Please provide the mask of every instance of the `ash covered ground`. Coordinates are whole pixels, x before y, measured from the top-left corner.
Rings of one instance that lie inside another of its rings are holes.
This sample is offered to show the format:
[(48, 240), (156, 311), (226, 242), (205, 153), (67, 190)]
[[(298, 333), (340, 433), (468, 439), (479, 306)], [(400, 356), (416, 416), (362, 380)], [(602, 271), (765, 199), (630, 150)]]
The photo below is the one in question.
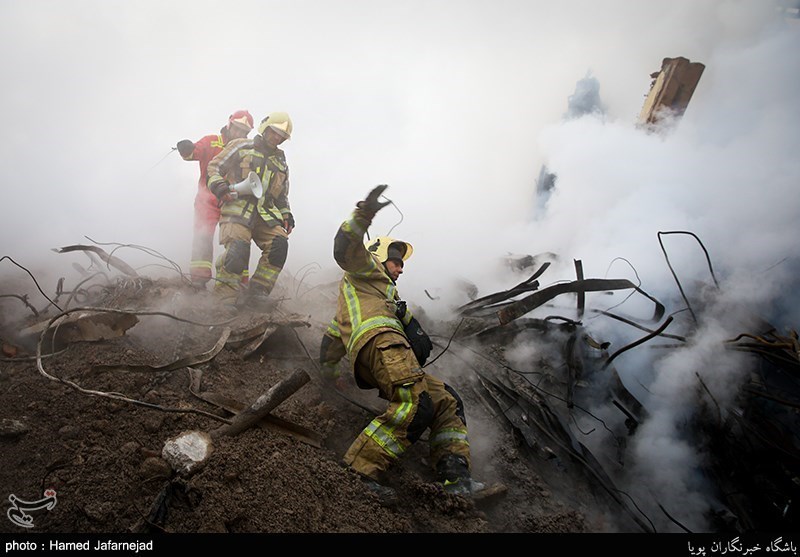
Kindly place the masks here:
[[(43, 342), (41, 366), (48, 375), (74, 383), (84, 389), (120, 394), (155, 406), (149, 407), (80, 392), (71, 386), (46, 378), (36, 366), (36, 337), (20, 338), (21, 327), (57, 314), (53, 307), (38, 318), (18, 300), (4, 298), (0, 334), (5, 348), (0, 370), (0, 419), (3, 423), (0, 492), (28, 501), (39, 499), (47, 488), (57, 491), (57, 505), (50, 510), (31, 511), (36, 532), (284, 532), (288, 533), (435, 532), (443, 533), (639, 531), (568, 456), (533, 451), (479, 396), (472, 372), (447, 353), (426, 371), (446, 375), (465, 400), (473, 454), (473, 475), (488, 484), (503, 483), (507, 492), (478, 502), (446, 494), (434, 481), (424, 440), (416, 444), (388, 476), (399, 497), (396, 505), (385, 506), (339, 461), (351, 441), (373, 416), (366, 408), (382, 409), (384, 403), (372, 392), (358, 390), (346, 372), (348, 401), (322, 384), (308, 354), (315, 355), (329, 315), (333, 315), (335, 291), (316, 290), (300, 306), (289, 299), (282, 302), (269, 318), (306, 321), (308, 326), (282, 327), (251, 355), (246, 348), (227, 347), (209, 361), (192, 367), (201, 371), (200, 389), (249, 404), (295, 369), (305, 370), (313, 379), (271, 413), (319, 433), (323, 440), (319, 448), (273, 429), (258, 427), (215, 441), (213, 453), (203, 468), (187, 477), (177, 475), (161, 457), (165, 441), (187, 430), (209, 431), (222, 425), (208, 416), (164, 409), (195, 409), (230, 418), (227, 412), (192, 395), (187, 368), (164, 371), (112, 368), (118, 364), (159, 366), (188, 355), (205, 353), (218, 341), (223, 326), (194, 325), (158, 315), (139, 315), (137, 323), (115, 339), (64, 342), (52, 356)], [(69, 305), (163, 311), (197, 323), (215, 323), (211, 293), (197, 291), (180, 280), (139, 278), (110, 282), (70, 301)], [(245, 314), (228, 324), (235, 334), (264, 316)], [(30, 291), (30, 285), (22, 279), (4, 282), (8, 293)], [(19, 533), (20, 528), (8, 520), (0, 522), (0, 532)], [(319, 310), (309, 316), (309, 304)]]

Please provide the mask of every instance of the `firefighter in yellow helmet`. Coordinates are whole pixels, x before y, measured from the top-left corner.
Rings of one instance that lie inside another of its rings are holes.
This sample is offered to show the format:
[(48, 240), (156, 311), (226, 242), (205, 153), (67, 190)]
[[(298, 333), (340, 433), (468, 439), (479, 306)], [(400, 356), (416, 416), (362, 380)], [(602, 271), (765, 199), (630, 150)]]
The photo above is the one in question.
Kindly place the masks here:
[(323, 379), (334, 379), (337, 375), (336, 366), (346, 353), (353, 367), (356, 384), (363, 389), (378, 389), (380, 397), (390, 402), (388, 408), (362, 431), (344, 455), (344, 462), (360, 474), (371, 488), (383, 496), (391, 489), (380, 483), (382, 473), (430, 428), (431, 461), (447, 492), (467, 495), (484, 486), (470, 478), (470, 453), (463, 403), (454, 389), (421, 369), (431, 351), (432, 343), (397, 292), (396, 282), (413, 250), (409, 243), (391, 238), (378, 238), (363, 244), (363, 237), (376, 213), (387, 204), (378, 200), (387, 186), (383, 185), (373, 189), (365, 200), (359, 202), (351, 217), (341, 225), (334, 239), (334, 258), (345, 273), (341, 280), (337, 314), (323, 337), (320, 351)]
[[(288, 251), (288, 237), (296, 224), (289, 203), (289, 171), (284, 152), (278, 146), (291, 137), (293, 126), (289, 115), (284, 112), (272, 112), (258, 125), (258, 135), (251, 139), (240, 139), (229, 142), (225, 147), (208, 165), (208, 189), (222, 202), (220, 222), (219, 242), (225, 247), (224, 253), (219, 256), (216, 263), (217, 277), (215, 292), (224, 303), (242, 305), (261, 312), (272, 307), (269, 296), (287, 259)], [(249, 250), (251, 239), (261, 250), (261, 256), (244, 295), (239, 299), (243, 272), (248, 268)], [(232, 190), (232, 186), (247, 179), (251, 172), (255, 173), (263, 187), (243, 192)]]

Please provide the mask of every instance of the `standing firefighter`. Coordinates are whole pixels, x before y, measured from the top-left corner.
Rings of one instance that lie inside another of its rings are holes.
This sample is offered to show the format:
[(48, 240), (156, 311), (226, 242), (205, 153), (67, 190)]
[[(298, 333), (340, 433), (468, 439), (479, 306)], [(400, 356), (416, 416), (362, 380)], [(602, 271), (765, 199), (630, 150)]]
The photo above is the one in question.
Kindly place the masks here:
[(219, 200), (207, 189), (208, 167), (210, 161), (221, 152), (226, 143), (235, 139), (245, 138), (253, 127), (253, 118), (247, 110), (238, 110), (230, 116), (227, 125), (222, 128), (219, 133), (205, 136), (196, 142), (186, 139), (177, 142), (177, 148), (184, 161), (199, 161), (200, 177), (194, 204), (194, 222), (192, 251), (190, 270), (192, 282), (198, 286), (204, 286), (212, 277), (213, 236), (220, 217)]
[[(293, 123), (286, 112), (273, 112), (260, 123), (258, 129), (259, 135), (252, 139), (240, 139), (229, 143), (210, 163), (208, 169), (208, 188), (215, 197), (224, 202), (221, 209), (219, 241), (226, 249), (216, 261), (217, 279), (214, 290), (225, 304), (236, 304), (241, 286), (242, 273), (248, 268), (250, 244), (252, 239), (262, 251), (257, 267), (250, 277), (248, 289), (238, 303), (259, 311), (265, 311), (272, 305), (267, 301), (288, 256), (288, 237), (295, 225), (289, 202), (289, 172), (284, 153), (278, 146), (291, 137)], [(251, 172), (255, 173), (263, 186), (260, 196), (231, 191), (231, 186), (245, 180)]]
[(387, 186), (383, 185), (373, 189), (365, 200), (359, 202), (350, 219), (342, 224), (334, 239), (334, 258), (345, 273), (340, 284), (337, 314), (323, 338), (320, 357), (324, 379), (335, 379), (337, 362), (347, 353), (354, 370), (355, 381), (361, 389), (378, 388), (380, 397), (389, 401), (389, 407), (362, 431), (344, 455), (344, 462), (360, 474), (371, 488), (382, 495), (390, 496), (392, 490), (378, 483), (383, 472), (430, 427), (431, 460), (439, 480), (448, 492), (468, 495), (484, 486), (470, 478), (470, 453), (463, 404), (455, 390), (421, 369), (432, 348), (431, 342), (398, 294), (395, 284), (413, 250), (409, 243), (389, 238), (378, 238), (364, 245), (363, 237), (376, 213), (388, 203), (377, 201)]

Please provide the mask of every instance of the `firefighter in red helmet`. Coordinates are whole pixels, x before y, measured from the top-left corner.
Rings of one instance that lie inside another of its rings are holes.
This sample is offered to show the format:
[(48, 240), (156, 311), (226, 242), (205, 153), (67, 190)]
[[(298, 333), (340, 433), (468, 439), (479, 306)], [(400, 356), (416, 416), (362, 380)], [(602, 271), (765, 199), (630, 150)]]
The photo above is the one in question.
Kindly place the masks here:
[(199, 161), (200, 173), (197, 192), (194, 203), (194, 226), (190, 270), (192, 283), (203, 288), (212, 277), (213, 237), (220, 215), (219, 200), (207, 189), (208, 164), (220, 152), (229, 141), (246, 137), (254, 125), (253, 116), (246, 110), (238, 110), (230, 115), (227, 123), (218, 134), (207, 135), (195, 142), (185, 139), (177, 142), (177, 148), (184, 161)]

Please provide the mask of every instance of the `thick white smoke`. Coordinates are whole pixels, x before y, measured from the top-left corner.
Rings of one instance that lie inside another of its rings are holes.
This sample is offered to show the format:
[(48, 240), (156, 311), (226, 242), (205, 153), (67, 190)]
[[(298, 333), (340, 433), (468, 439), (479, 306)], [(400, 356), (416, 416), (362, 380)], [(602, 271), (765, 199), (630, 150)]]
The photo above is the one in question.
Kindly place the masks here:
[[(217, 132), (233, 109), (248, 108), (258, 120), (273, 110), (288, 110), (296, 125), (292, 139), (284, 145), (291, 171), (291, 199), (298, 225), (291, 237), (287, 275), (315, 261), (323, 268), (308, 283), (329, 281), (336, 273), (331, 254), (334, 233), (355, 202), (381, 182), (404, 215), (392, 234), (412, 242), (416, 250), (399, 285), (404, 296), (440, 318), (465, 298), (451, 287), (457, 278), (470, 279), (483, 295), (518, 282), (496, 261), (506, 253), (558, 252), (566, 263), (543, 276), (541, 282), (575, 279), (571, 259), (582, 259), (586, 277), (604, 277), (614, 258), (625, 257), (636, 269), (644, 289), (678, 309), (683, 307), (658, 245), (657, 231), (686, 230), (696, 233), (708, 248), (727, 299), (793, 327), (799, 314), (794, 292), (797, 262), (799, 105), (798, 20), (787, 19), (772, 2), (759, 0), (680, 0), (668, 3), (574, 0), (562, 2), (510, 0), (491, 7), (485, 1), (304, 1), (291, 4), (245, 0), (221, 3), (81, 0), (72, 2), (0, 0), (0, 48), (12, 54), (1, 58), (0, 116), (7, 138), (0, 153), (6, 213), (0, 221), (0, 252), (40, 272), (64, 277), (75, 258), (51, 253), (48, 248), (94, 240), (147, 245), (188, 266), (197, 167), (169, 152), (178, 140)], [(693, 469), (700, 456), (679, 437), (677, 404), (700, 372), (714, 396), (724, 400), (726, 384), (715, 374), (722, 361), (706, 352), (733, 333), (730, 318), (704, 323), (696, 348), (638, 368), (651, 370), (643, 380), (654, 392), (653, 419), (636, 438), (637, 467), (646, 475), (662, 461), (677, 472)], [(685, 116), (669, 135), (647, 134), (633, 125), (661, 59), (680, 55), (707, 66)], [(663, 240), (684, 284), (710, 280), (705, 259), (694, 240), (674, 235)], [(597, 80), (605, 112), (563, 121), (569, 95), (588, 70)], [(559, 177), (544, 214), (535, 219), (535, 182), (543, 163)], [(656, 478), (658, 495), (670, 489), (702, 500), (694, 477)], [(390, 206), (378, 216), (371, 232), (382, 236), (398, 223), (401, 215)], [(631, 268), (617, 260), (607, 275), (637, 280)], [(626, 334), (595, 321), (599, 332), (618, 342)], [(140, 253), (116, 252), (135, 265), (154, 262)], [(638, 353), (619, 358), (621, 373), (636, 383), (624, 363), (643, 359)], [(702, 504), (679, 518), (697, 526)], [(0, 275), (26, 279), (19, 269), (3, 266)], [(425, 297), (425, 290), (441, 296), (437, 303)], [(675, 321), (689, 323), (685, 311)]]
[[(800, 30), (794, 21), (775, 20), (742, 39), (717, 44), (704, 62), (707, 67), (684, 119), (668, 135), (652, 135), (635, 128), (632, 122), (587, 116), (552, 126), (541, 135), (541, 148), (550, 170), (559, 176), (543, 216), (532, 225), (515, 230), (513, 250), (523, 250), (526, 239), (529, 252), (552, 251), (582, 260), (587, 276), (603, 276), (614, 257), (625, 257), (635, 268), (645, 290), (666, 302), (670, 313), (685, 307), (658, 244), (657, 231), (684, 230), (698, 234), (708, 250), (721, 288), (713, 303), (703, 302), (697, 283), (714, 284), (700, 246), (687, 236), (663, 236), (670, 259), (701, 320), (688, 348), (670, 352), (646, 350), (623, 356), (616, 362), (631, 391), (647, 402), (650, 417), (635, 435), (626, 469), (615, 471), (622, 485), (634, 494), (661, 531), (678, 528), (660, 513), (654, 502), (660, 503), (683, 524), (697, 532), (709, 528), (705, 515), (713, 505), (712, 490), (699, 471), (707, 459), (700, 434), (691, 439), (690, 419), (706, 405), (724, 417), (750, 362), (743, 355), (724, 351), (724, 341), (746, 331), (753, 315), (769, 320), (783, 332), (796, 327), (800, 309), (796, 295), (798, 258), (794, 240), (800, 215), (796, 192), (800, 169), (793, 152), (800, 139), (795, 123), (800, 115), (795, 98), (800, 89), (799, 64), (785, 55), (800, 42)], [(623, 334), (624, 325), (587, 322), (589, 329), (611, 340), (631, 339)], [(675, 316), (679, 335), (692, 323), (687, 311)], [(635, 279), (630, 270), (618, 265), (608, 276)], [(608, 451), (609, 441), (588, 444), (600, 453)]]

